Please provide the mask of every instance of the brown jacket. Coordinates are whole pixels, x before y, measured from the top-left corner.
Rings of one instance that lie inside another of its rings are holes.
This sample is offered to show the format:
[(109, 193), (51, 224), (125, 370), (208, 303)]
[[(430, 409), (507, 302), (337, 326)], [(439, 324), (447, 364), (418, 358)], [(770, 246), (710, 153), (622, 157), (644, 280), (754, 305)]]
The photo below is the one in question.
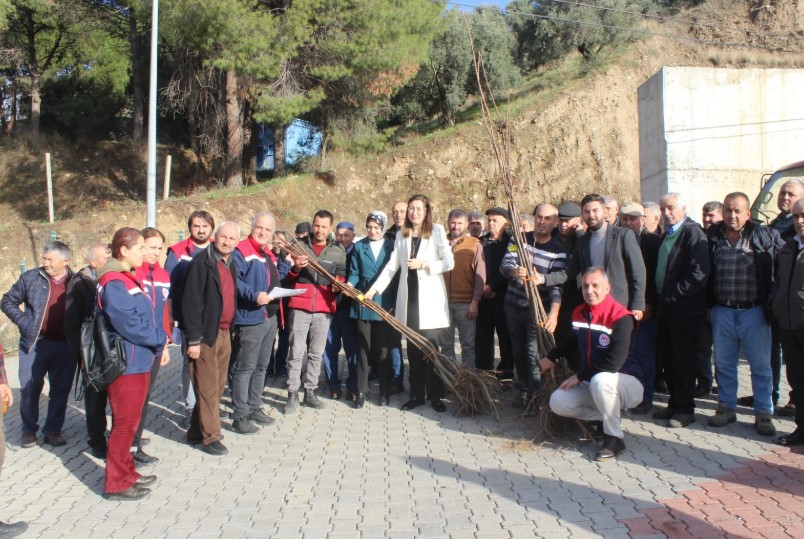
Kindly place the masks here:
[(455, 264), (452, 270), (444, 274), (449, 303), (469, 303), (473, 300), (480, 301), (483, 293), (486, 271), (482, 245), (477, 238), (467, 235), (457, 240), (452, 247)]

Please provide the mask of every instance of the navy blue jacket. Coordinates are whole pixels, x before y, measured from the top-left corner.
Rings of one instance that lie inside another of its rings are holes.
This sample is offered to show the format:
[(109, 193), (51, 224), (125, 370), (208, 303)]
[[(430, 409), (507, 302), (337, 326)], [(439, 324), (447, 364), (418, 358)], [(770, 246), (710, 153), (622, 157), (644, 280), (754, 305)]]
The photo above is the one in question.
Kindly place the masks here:
[(181, 327), (182, 303), (185, 277), (190, 261), (205, 249), (198, 248), (192, 243), (192, 239), (188, 238), (168, 248), (166, 260), (164, 268), (170, 275), (170, 292), (171, 306), (173, 319), (177, 321)]
[[(348, 282), (358, 290), (364, 292), (369, 290), (385, 265), (394, 249), (394, 241), (384, 237), (383, 245), (376, 260), (371, 248), (369, 238), (364, 238), (354, 244), (351, 256)], [(387, 311), (395, 308), (398, 283), (396, 278), (396, 283), (392, 282), (382, 293), (374, 296), (373, 301)], [(357, 301), (353, 301), (350, 310), (350, 318), (366, 321), (379, 321), (380, 317)]]
[[(50, 293), (50, 278), (41, 267), (24, 272), (17, 281), (2, 297), (0, 301), (0, 310), (19, 328), (20, 336), (20, 349), (26, 353), (30, 353), (37, 341), (41, 328)], [(67, 286), (72, 278), (74, 272), (67, 266)], [(25, 310), (19, 308), (24, 304)]]
[[(270, 304), (271, 308), (269, 313), (265, 306), (256, 303), (258, 297), (261, 292), (270, 293), (278, 284), (279, 274), (273, 260), (273, 253), (263, 252), (250, 237), (240, 242), (232, 254), (232, 258), (237, 272), (237, 305), (234, 324), (238, 325), (251, 326), (263, 323), (275, 314), (279, 301), (275, 301)], [(277, 281), (269, 283), (269, 273), (271, 269), (275, 270)]]
[(144, 292), (141, 284), (136, 279), (134, 271), (126, 271), (114, 258), (98, 270), (98, 302), (102, 312), (106, 319), (111, 337), (118, 335), (124, 338), (128, 364), (123, 375), (149, 373), (154, 360), (160, 359), (168, 337), (163, 329), (162, 320), (157, 319), (152, 301)]

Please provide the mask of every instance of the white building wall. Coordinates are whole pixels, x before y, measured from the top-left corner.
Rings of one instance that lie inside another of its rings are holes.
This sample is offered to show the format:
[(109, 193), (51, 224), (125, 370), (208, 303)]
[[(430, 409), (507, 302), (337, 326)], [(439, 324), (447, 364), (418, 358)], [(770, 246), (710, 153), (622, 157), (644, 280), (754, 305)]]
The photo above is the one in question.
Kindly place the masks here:
[(793, 162), (804, 160), (804, 70), (752, 69), (720, 69), (689, 67), (665, 67), (638, 88), (641, 192), (643, 200), (657, 200), (664, 192), (677, 191), (686, 195), (692, 217), (699, 221), (701, 205), (710, 200), (722, 200), (728, 192), (744, 191), (752, 200), (759, 191), (761, 175)]

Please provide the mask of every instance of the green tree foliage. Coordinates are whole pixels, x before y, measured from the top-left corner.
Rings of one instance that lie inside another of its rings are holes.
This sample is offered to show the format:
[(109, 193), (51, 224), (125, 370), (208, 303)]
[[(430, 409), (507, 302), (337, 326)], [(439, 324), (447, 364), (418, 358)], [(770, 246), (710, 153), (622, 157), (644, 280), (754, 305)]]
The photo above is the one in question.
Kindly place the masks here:
[[(561, 58), (572, 51), (578, 51), (588, 60), (606, 48), (615, 46), (639, 36), (620, 28), (641, 28), (641, 18), (639, 13), (649, 8), (652, 3), (648, 0), (599, 0), (592, 5), (583, 6), (551, 1), (537, 3), (526, 0), (515, 0), (507, 5), (509, 23), (516, 36), (518, 45), (518, 58), (522, 67), (529, 70)], [(613, 8), (608, 10), (599, 8)]]
[(289, 48), (280, 77), (260, 97), (255, 112), (256, 119), (276, 125), (285, 125), (295, 117), (301, 117), (322, 128), (327, 136), (335, 129), (348, 132), (352, 128), (363, 132), (368, 126), (376, 133), (375, 113), (370, 111), (415, 74), (417, 65), (426, 57), (429, 40), (440, 28), (443, 3), (425, 0), (295, 0), (282, 2), (282, 8), (274, 10), (281, 22), (281, 34)]
[(54, 76), (62, 70), (85, 60), (78, 55), (88, 37), (95, 35), (98, 23), (91, 15), (92, 4), (79, 0), (63, 0), (56, 2), (49, 0), (9, 0), (6, 21), (6, 29), (2, 35), (2, 48), (6, 50), (5, 71), (13, 73), (14, 77), (27, 79), (30, 99), (30, 126), (32, 133), (38, 134), (41, 111), (41, 88), (43, 80)]
[[(417, 76), (394, 97), (395, 112), (398, 118), (407, 123), (438, 115), (446, 125), (454, 125), (456, 113), (470, 93), (477, 91), (477, 86), (470, 40), (466, 22), (462, 16), (454, 12), (450, 12), (445, 15), (447, 26), (443, 32), (434, 38), (430, 45), (429, 58), (421, 67)], [(520, 74), (514, 60), (516, 41), (507, 26), (505, 19), (498, 10), (478, 10), (467, 16), (476, 53), (482, 58), (488, 84), (495, 93), (502, 93), (516, 85), (520, 80)]]

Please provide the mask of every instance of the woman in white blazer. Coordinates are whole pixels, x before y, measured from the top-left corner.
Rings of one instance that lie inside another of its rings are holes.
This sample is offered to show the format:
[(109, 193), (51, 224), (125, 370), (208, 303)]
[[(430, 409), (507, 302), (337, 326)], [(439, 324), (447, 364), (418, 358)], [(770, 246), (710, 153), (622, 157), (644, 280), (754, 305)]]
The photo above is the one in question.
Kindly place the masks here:
[[(452, 269), (454, 265), (453, 255), (445, 231), (441, 225), (433, 224), (431, 203), (426, 196), (419, 194), (409, 199), (404, 227), (396, 233), (395, 248), (382, 272), (366, 295), (370, 299), (377, 293), (382, 293), (399, 270), (400, 274), (396, 303), (395, 316), (400, 322), (417, 331), (438, 348), (442, 340), (442, 334), (450, 324), (446, 289), (442, 273)], [(410, 366), (410, 399), (402, 406), (402, 410), (409, 410), (425, 404), (425, 389), (434, 409), (439, 412), (444, 411), (443, 396), (443, 383), (437, 376), (430, 362), (425, 362), (422, 351), (409, 346), (408, 355)]]

